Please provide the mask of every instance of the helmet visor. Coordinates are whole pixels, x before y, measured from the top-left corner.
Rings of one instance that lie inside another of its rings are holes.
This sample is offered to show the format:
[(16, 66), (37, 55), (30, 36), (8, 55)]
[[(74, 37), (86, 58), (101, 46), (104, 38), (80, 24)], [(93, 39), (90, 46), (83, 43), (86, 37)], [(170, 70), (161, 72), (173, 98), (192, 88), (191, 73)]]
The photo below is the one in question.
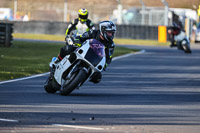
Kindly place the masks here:
[(107, 30), (106, 33), (107, 37), (112, 38), (114, 38), (115, 32), (114, 30)]
[(86, 19), (87, 21), (88, 15), (83, 15), (79, 14), (79, 18), (82, 19)]

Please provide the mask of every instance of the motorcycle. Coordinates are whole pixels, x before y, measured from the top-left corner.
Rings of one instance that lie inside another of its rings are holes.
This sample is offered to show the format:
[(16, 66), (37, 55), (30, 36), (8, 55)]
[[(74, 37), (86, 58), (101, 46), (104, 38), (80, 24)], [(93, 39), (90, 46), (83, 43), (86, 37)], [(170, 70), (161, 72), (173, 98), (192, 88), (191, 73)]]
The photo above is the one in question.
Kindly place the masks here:
[[(174, 47), (175, 46), (180, 50), (182, 50), (186, 53), (192, 53), (191, 49), (190, 48), (190, 41), (186, 35), (184, 31), (179, 31), (181, 32), (177, 35), (174, 35), (174, 41), (173, 39), (174, 43)], [(169, 30), (168, 33), (171, 34), (173, 33)]]
[(102, 43), (95, 39), (88, 39), (83, 43), (81, 47), (77, 47), (77, 49), (69, 55), (66, 55), (58, 64), (54, 63), (57, 57), (53, 57), (52, 60), (49, 65), (50, 67), (50, 75), (45, 83), (44, 87), (47, 93), (54, 93), (59, 90), (61, 95), (68, 95), (75, 89), (80, 87), (86, 82), (92, 79), (97, 73), (101, 73), (104, 69), (105, 64), (106, 62), (105, 51), (105, 47)]

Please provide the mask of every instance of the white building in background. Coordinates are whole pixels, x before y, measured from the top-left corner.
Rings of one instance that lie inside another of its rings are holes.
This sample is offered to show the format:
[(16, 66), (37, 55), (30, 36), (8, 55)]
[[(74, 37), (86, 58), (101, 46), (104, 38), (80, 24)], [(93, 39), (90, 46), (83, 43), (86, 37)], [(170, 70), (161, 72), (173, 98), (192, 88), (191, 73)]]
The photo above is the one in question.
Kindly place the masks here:
[[(196, 22), (198, 18), (198, 16), (196, 10), (180, 8), (168, 8), (168, 15), (165, 15), (165, 8), (161, 7), (146, 7), (143, 9), (140, 7), (133, 7), (129, 9), (123, 9), (122, 14), (122, 23), (119, 24), (132, 25), (140, 25), (157, 26), (162, 25), (171, 26), (173, 22), (180, 23), (180, 21), (183, 27), (186, 32), (187, 36), (190, 36), (192, 32), (192, 27), (195, 21)], [(113, 14), (110, 19), (117, 23), (118, 25), (119, 14), (118, 9), (114, 9), (116, 10), (113, 10)], [(166, 25), (165, 20), (167, 19), (165, 18), (166, 16), (168, 20)]]
[(186, 17), (192, 20), (197, 20), (198, 15), (197, 14), (196, 10), (189, 9), (179, 8), (170, 8), (170, 11), (172, 11), (179, 16), (180, 16), (180, 20), (181, 18), (182, 20), (181, 16), (182, 17)]
[(196, 22), (198, 18), (198, 14), (197, 14), (196, 10), (189, 9), (179, 8), (170, 8), (170, 11), (172, 11), (177, 15), (179, 16), (179, 19), (183, 25), (186, 32), (187, 37), (188, 36), (191, 36), (192, 32), (192, 28), (195, 21)]
[(13, 20), (13, 16), (12, 9), (8, 8), (0, 8), (0, 20), (9, 20), (9, 21)]
[[(165, 19), (165, 11), (163, 7), (144, 7), (146, 8), (142, 10), (142, 8), (140, 7), (133, 7), (129, 9), (123, 9), (122, 16), (122, 24), (126, 24), (141, 25), (141, 24), (148, 25), (155, 25), (153, 26), (160, 25), (164, 25)], [(196, 10), (187, 9), (175, 8), (168, 8), (168, 25), (171, 25), (173, 20), (173, 13), (174, 13), (178, 16), (179, 16), (180, 21), (183, 21), (183, 19), (187, 18), (191, 21), (196, 21), (198, 16)], [(119, 14), (117, 9), (115, 9), (114, 11), (113, 9), (113, 14), (111, 17), (111, 19), (117, 23), (118, 22)]]

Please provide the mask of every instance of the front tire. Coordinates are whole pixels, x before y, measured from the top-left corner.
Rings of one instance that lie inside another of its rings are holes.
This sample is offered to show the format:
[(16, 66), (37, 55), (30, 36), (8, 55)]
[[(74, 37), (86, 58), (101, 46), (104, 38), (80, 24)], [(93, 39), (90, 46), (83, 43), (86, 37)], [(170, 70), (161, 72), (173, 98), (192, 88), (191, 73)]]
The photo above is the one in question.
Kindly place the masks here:
[(72, 74), (71, 78), (64, 83), (63, 87), (60, 92), (61, 95), (68, 95), (84, 81), (85, 81), (85, 80), (87, 77), (87, 73), (82, 69), (80, 69), (80, 70)]
[(191, 53), (191, 50), (189, 46), (188, 45), (184, 45), (182, 46), (185, 53)]

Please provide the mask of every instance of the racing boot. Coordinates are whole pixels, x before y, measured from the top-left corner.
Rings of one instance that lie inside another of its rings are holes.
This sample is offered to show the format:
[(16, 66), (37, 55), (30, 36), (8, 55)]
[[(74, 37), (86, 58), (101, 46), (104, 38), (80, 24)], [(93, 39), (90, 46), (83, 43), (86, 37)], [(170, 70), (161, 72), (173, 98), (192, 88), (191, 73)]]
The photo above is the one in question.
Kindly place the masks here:
[(175, 41), (171, 41), (170, 47), (176, 47)]

